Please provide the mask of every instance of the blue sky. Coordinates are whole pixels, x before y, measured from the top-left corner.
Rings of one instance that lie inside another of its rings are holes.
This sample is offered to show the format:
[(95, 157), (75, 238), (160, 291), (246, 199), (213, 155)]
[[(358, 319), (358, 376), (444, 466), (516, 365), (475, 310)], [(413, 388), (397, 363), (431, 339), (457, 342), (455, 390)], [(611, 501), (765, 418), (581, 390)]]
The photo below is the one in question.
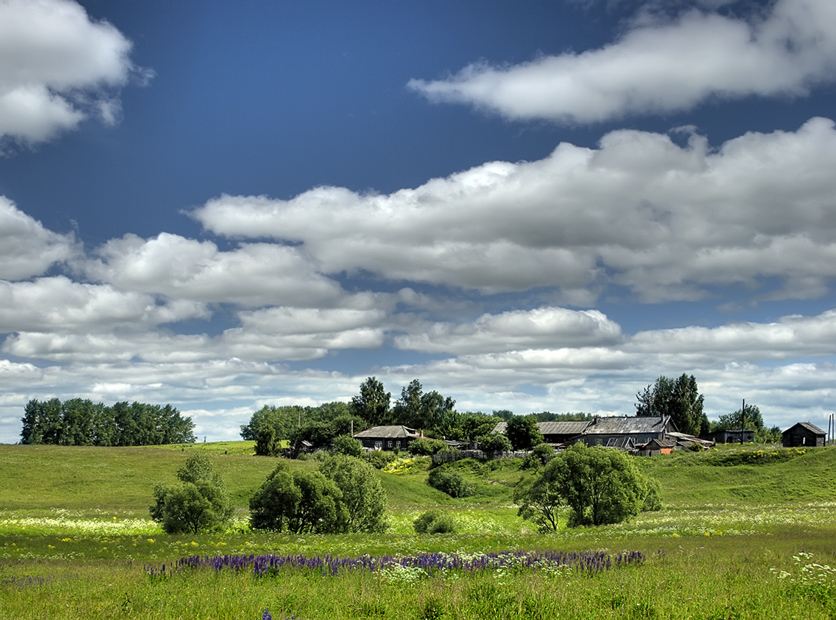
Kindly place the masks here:
[(606, 415), (633, 414), (636, 393), (660, 375), (695, 374), (710, 418), (736, 410), (742, 399), (759, 406), (767, 424), (784, 427), (806, 419), (824, 427), (834, 402), (836, 335), (833, 283), (836, 276), (836, 6), (829, 0), (739, 0), (508, 2), (288, 2), (4, 0), (0, 13), (0, 442), (18, 441), (23, 406), (31, 397), (170, 403), (195, 420), (198, 437), (236, 439), (239, 426), (264, 404), (309, 404), (350, 399), (366, 376), (376, 375), (395, 396), (413, 379), (456, 399), (458, 410), (583, 411)]

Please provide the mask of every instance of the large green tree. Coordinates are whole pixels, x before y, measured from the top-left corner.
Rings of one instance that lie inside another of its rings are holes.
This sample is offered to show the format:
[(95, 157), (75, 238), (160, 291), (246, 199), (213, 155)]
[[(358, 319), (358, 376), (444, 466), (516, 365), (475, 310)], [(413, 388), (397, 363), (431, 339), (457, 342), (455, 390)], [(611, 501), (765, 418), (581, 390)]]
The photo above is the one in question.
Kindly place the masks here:
[(636, 467), (630, 456), (618, 450), (598, 446), (589, 448), (582, 443), (578, 443), (556, 455), (531, 482), (521, 488), (515, 498), (520, 507), (519, 514), (524, 517), (535, 520), (542, 529), (556, 529), (557, 511), (564, 504), (571, 509), (569, 525), (599, 525), (619, 522), (642, 511), (649, 489), (647, 479)]
[(529, 415), (520, 415), (510, 418), (506, 424), (506, 434), (514, 450), (527, 450), (538, 444), (543, 442), (543, 436), (539, 429), (536, 417)]
[(317, 471), (290, 470), (287, 464), (280, 462), (275, 469), (250, 500), (250, 520), (252, 528), (270, 530), (279, 532), (286, 531), (297, 534), (305, 533), (318, 534), (347, 532), (349, 516), (346, 506), (342, 501), (342, 493), (336, 484)]
[(347, 532), (383, 532), (387, 527), (385, 516), (387, 497), (374, 468), (361, 459), (343, 454), (335, 454), (323, 461), (320, 466), (320, 470), (329, 480), (333, 481), (342, 493), (341, 501), (346, 510), (347, 516), (345, 527)]
[(152, 519), (160, 523), (166, 533), (193, 533), (221, 530), (230, 521), (233, 511), (222, 478), (216, 473), (210, 459), (205, 455), (196, 453), (189, 456), (185, 464), (176, 474), (180, 484), (170, 487), (160, 484), (154, 485), (154, 503), (149, 509)]
[(388, 425), (391, 421), (391, 413), (390, 409), (391, 393), (385, 391), (383, 383), (373, 377), (369, 377), (360, 386), (360, 393), (352, 398), (350, 407), (353, 414), (367, 421), (372, 426)]
[(679, 431), (695, 435), (708, 430), (709, 422), (703, 410), (704, 397), (699, 392), (695, 376), (684, 374), (675, 379), (664, 376), (660, 376), (655, 383), (646, 387), (637, 394), (636, 415), (641, 417), (656, 416), (670, 416)]

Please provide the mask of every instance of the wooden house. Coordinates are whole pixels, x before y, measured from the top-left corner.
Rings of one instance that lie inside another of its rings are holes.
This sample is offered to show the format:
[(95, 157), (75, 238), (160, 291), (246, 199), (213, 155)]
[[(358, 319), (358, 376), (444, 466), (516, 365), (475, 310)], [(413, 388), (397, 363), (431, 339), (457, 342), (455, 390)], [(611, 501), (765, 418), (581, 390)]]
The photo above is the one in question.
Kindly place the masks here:
[(669, 433), (678, 431), (670, 416), (652, 417), (642, 417), (632, 416), (614, 417), (600, 417), (593, 420), (577, 440), (582, 441), (588, 446), (602, 445), (607, 446), (613, 440), (629, 438), (637, 448), (655, 439), (668, 441)]
[(800, 422), (782, 432), (782, 445), (785, 447), (825, 447), (826, 432), (810, 422)]
[(372, 450), (393, 450), (397, 448), (400, 450), (405, 450), (410, 442), (423, 437), (423, 433), (417, 433), (414, 429), (400, 425), (392, 426), (377, 426), (355, 434), (353, 437), (361, 442), (364, 448)]

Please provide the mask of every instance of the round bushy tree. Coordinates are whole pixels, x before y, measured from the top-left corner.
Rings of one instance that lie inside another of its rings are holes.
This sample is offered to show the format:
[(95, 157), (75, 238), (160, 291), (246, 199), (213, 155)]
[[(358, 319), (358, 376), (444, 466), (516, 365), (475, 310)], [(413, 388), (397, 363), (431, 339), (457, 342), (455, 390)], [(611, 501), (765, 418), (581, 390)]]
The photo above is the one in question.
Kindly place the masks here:
[(341, 454), (358, 458), (363, 456), (364, 453), (362, 443), (349, 435), (339, 435), (333, 439), (331, 452), (335, 454)]
[(520, 506), (519, 513), (522, 517), (533, 519), (544, 529), (556, 529), (556, 514), (563, 504), (571, 509), (569, 525), (599, 525), (620, 522), (639, 513), (645, 506), (649, 507), (657, 504), (657, 498), (648, 493), (648, 482), (644, 475), (637, 469), (630, 456), (618, 450), (599, 447), (588, 448), (581, 442), (558, 454), (527, 484), (518, 489), (515, 500)]
[(373, 467), (356, 457), (339, 454), (327, 458), (320, 466), (320, 471), (339, 488), (342, 494), (341, 503), (345, 508), (347, 516), (346, 532), (383, 532), (387, 527), (385, 515), (387, 499), (379, 479)]
[(226, 493), (223, 481), (214, 469), (208, 457), (202, 454), (191, 454), (184, 465), (177, 473), (180, 484), (171, 488), (158, 483), (154, 488), (155, 503), (149, 509), (152, 519), (160, 523), (166, 533), (197, 533), (203, 531), (214, 531), (222, 529), (231, 519), (233, 510)]
[(514, 450), (527, 450), (538, 444), (543, 442), (543, 437), (541, 432), (538, 427), (536, 418), (530, 415), (512, 417), (507, 423), (506, 430), (506, 435), (510, 441)]
[(447, 446), (444, 441), (434, 439), (420, 438), (409, 443), (408, 452), (411, 454), (421, 456), (431, 456), (445, 449)]
[(342, 493), (335, 483), (319, 472), (310, 472), (299, 470), (291, 472), (285, 463), (281, 461), (250, 500), (250, 521), (253, 528), (281, 532), (322, 534), (327, 533), (338, 533), (347, 531), (348, 515), (342, 500)]
[(420, 515), (414, 520), (413, 525), (415, 532), (421, 534), (433, 534), (454, 533), (456, 528), (456, 522), (452, 515), (443, 512), (437, 509), (433, 509), (425, 512)]
[(488, 454), (492, 454), (502, 452), (507, 452), (512, 450), (512, 446), (510, 440), (505, 435), (498, 433), (492, 432), (478, 438), (478, 445), (479, 449)]
[(473, 494), (473, 488), (459, 472), (453, 471), (444, 467), (440, 467), (431, 470), (428, 477), (428, 484), (433, 487), (449, 495), (454, 498), (465, 497)]

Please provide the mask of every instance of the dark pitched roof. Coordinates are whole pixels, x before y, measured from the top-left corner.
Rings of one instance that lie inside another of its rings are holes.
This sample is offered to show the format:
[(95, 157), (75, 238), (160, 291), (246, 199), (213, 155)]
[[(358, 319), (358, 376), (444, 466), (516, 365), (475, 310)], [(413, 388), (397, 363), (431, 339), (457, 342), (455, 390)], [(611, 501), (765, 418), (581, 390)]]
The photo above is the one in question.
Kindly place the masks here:
[(419, 437), (415, 430), (401, 425), (396, 426), (378, 426), (359, 432), (354, 435), (354, 439), (392, 439), (412, 437)]
[(799, 422), (783, 432), (786, 433), (798, 426), (800, 426), (812, 433), (818, 435), (825, 436), (826, 432), (820, 428), (813, 424), (809, 422)]

